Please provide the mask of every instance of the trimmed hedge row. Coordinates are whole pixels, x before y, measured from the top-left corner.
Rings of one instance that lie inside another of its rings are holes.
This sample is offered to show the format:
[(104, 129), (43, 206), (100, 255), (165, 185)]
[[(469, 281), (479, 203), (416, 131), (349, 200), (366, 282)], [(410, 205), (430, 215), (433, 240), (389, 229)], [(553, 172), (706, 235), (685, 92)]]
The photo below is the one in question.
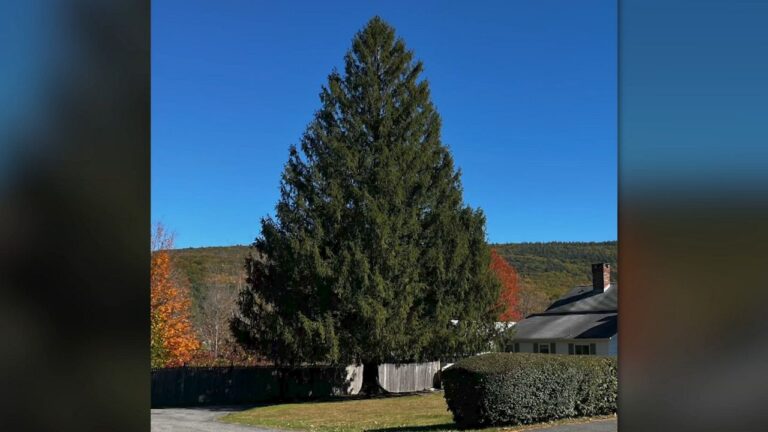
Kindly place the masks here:
[(442, 372), (442, 382), (448, 407), (452, 411), (455, 422), (462, 427), (513, 424), (527, 424), (571, 417), (602, 415), (615, 413), (617, 408), (617, 363), (615, 358), (608, 357), (556, 355), (517, 353), (492, 353), (463, 359)]

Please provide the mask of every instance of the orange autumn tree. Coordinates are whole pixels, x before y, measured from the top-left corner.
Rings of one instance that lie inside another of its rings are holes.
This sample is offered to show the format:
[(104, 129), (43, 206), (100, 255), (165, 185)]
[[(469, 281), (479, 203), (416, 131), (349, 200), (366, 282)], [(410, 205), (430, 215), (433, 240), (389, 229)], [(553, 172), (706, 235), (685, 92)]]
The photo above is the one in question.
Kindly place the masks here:
[(151, 274), (151, 367), (170, 367), (183, 365), (189, 361), (200, 345), (193, 331), (190, 317), (191, 303), (188, 291), (174, 276), (172, 263), (169, 251), (173, 245), (173, 239), (165, 230), (162, 224), (157, 224), (152, 235)]
[(519, 279), (516, 270), (504, 260), (496, 250), (492, 248), (491, 253), (491, 261), (490, 266), (499, 279), (502, 285), (499, 302), (502, 307), (502, 311), (499, 317), (499, 321), (505, 322), (510, 321), (520, 321), (521, 315), (518, 310), (519, 294)]

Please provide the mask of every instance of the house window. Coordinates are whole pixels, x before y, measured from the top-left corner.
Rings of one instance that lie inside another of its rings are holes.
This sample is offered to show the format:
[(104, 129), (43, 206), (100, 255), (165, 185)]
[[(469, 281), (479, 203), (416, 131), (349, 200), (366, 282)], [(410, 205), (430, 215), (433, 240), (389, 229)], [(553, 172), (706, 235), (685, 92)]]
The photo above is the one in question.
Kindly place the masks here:
[(574, 348), (574, 354), (577, 355), (589, 355), (590, 353), (590, 348), (588, 344), (576, 344)]
[(533, 351), (534, 353), (551, 354), (555, 354), (556, 352), (556, 344), (554, 343), (534, 343)]
[(596, 343), (583, 344), (579, 344), (569, 343), (568, 348), (569, 354), (574, 355), (596, 355)]

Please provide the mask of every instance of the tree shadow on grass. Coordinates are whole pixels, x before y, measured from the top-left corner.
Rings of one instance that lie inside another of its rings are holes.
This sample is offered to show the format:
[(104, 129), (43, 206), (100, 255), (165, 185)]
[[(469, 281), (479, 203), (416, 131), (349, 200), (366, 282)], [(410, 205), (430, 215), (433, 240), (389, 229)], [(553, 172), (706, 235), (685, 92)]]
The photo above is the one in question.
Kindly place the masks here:
[(372, 396), (364, 395), (327, 396), (314, 398), (289, 398), (273, 400), (248, 402), (232, 404), (179, 404), (157, 405), (152, 406), (151, 409), (193, 409), (211, 411), (242, 411), (254, 408), (266, 407), (290, 404), (303, 404), (334, 403), (355, 401), (380, 400), (399, 398), (417, 395), (427, 395), (436, 393), (432, 391), (423, 391), (425, 392), (393, 393), (386, 393)]
[(420, 391), (418, 392), (388, 393), (384, 393), (373, 395), (366, 395), (362, 394), (354, 395), (330, 396), (311, 398), (288, 398), (280, 400), (271, 401), (267, 401), (257, 404), (259, 406), (282, 405), (287, 404), (305, 404), (328, 403), (346, 402), (355, 401), (367, 401), (384, 400), (402, 398), (413, 396), (427, 396), (433, 394), (441, 394), (440, 391)]

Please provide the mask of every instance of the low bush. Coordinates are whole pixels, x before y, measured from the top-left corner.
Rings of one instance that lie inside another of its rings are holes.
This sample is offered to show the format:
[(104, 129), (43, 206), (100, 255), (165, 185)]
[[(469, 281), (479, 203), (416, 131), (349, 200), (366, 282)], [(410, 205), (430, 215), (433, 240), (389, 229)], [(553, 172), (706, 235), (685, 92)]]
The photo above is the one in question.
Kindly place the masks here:
[(527, 424), (572, 417), (603, 415), (616, 413), (617, 387), (617, 363), (615, 358), (606, 357), (511, 353), (491, 353), (461, 360), (442, 372), (442, 382), (448, 407), (452, 411), (455, 422), (462, 427), (513, 424)]

